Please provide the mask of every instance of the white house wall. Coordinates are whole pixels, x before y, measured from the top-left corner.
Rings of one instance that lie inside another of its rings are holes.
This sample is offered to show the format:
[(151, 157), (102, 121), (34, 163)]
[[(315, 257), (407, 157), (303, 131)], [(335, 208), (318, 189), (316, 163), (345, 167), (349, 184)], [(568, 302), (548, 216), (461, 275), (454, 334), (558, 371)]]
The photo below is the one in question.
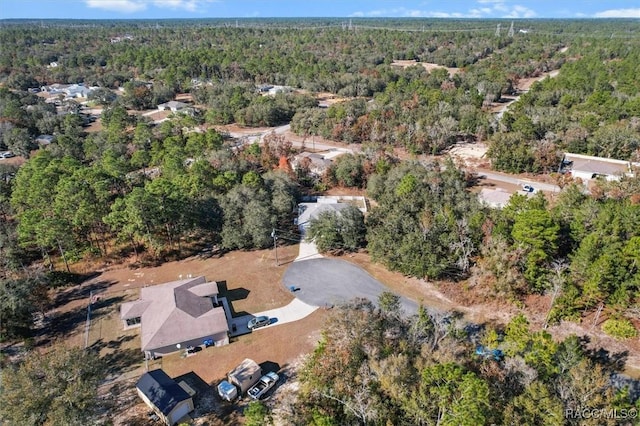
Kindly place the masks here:
[(180, 419), (189, 413), (194, 410), (193, 402), (191, 398), (190, 399), (183, 401), (178, 404), (174, 408), (167, 417), (168, 423), (171, 426), (178, 422)]

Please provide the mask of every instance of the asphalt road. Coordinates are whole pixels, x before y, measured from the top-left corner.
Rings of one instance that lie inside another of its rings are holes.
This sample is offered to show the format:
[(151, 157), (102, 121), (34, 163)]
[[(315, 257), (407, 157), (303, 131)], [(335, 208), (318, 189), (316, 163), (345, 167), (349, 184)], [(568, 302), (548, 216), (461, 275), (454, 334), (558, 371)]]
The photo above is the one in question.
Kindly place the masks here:
[(560, 192), (560, 188), (556, 185), (525, 179), (512, 175), (481, 169), (469, 169), (469, 171), (477, 174), (479, 178), (484, 178), (500, 182), (503, 182), (519, 186), (526, 184), (531, 185), (536, 191), (540, 190), (550, 192)]
[[(282, 282), (286, 288), (296, 287), (295, 296), (308, 305), (327, 307), (343, 304), (356, 298), (365, 298), (377, 305), (378, 296), (389, 289), (370, 275), (360, 267), (345, 261), (333, 259), (321, 258), (293, 262), (284, 274)], [(417, 314), (419, 304), (409, 299), (401, 297), (400, 301), (404, 312), (408, 315)]]

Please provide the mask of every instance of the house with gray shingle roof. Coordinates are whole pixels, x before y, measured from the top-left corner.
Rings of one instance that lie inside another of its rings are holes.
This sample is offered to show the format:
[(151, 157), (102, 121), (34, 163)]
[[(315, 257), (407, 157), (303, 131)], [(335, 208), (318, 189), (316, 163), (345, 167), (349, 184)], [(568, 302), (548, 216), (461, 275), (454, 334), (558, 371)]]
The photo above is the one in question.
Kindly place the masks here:
[(216, 282), (207, 282), (205, 277), (201, 276), (142, 288), (139, 300), (122, 304), (120, 314), (125, 329), (141, 327), (141, 348), (147, 358), (163, 355), (193, 346), (212, 345), (221, 346), (229, 343), (228, 334), (229, 329), (224, 308), (218, 300), (218, 287)]

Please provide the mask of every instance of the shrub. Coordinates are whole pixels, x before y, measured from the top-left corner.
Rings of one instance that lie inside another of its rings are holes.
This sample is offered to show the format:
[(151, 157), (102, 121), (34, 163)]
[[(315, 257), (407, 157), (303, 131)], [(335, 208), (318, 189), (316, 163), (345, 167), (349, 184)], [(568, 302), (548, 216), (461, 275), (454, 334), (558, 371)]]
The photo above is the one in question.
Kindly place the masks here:
[(637, 331), (633, 325), (629, 320), (625, 319), (613, 319), (613, 318), (605, 321), (602, 326), (602, 330), (607, 334), (617, 339), (625, 339), (632, 338), (637, 336)]

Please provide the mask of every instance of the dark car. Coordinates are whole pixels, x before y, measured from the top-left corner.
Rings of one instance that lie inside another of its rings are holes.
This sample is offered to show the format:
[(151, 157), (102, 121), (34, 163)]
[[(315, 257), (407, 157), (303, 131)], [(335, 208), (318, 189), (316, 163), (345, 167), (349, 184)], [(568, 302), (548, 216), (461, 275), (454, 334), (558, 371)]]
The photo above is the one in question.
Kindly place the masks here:
[(269, 324), (271, 319), (267, 316), (259, 316), (253, 318), (248, 322), (247, 327), (251, 330), (258, 328), (263, 327)]

